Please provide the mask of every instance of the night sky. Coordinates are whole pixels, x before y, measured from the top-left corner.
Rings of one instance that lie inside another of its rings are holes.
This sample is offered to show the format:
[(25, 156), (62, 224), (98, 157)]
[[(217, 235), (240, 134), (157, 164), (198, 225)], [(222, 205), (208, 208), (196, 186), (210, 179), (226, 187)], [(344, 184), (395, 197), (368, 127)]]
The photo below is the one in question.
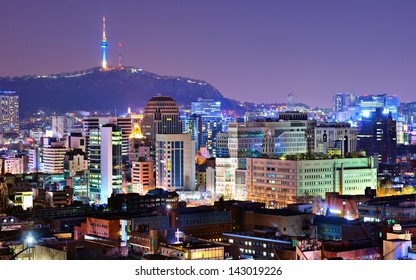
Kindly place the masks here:
[(416, 101), (416, 1), (353, 0), (343, 1), (290, 0), (286, 1), (203, 0), (126, 0), (116, 1), (80, 0), (63, 1), (51, 0), (0, 0), (0, 76), (41, 75), (76, 71), (99, 66), (102, 58), (100, 48), (102, 16), (107, 16), (108, 63), (114, 65), (118, 63), (118, 43), (122, 42), (123, 65), (141, 67), (145, 70), (163, 75), (181, 76), (205, 80), (220, 90), (225, 97), (252, 102), (286, 102), (287, 94), (293, 92), (296, 101), (315, 106), (331, 106), (332, 96), (338, 92), (350, 92), (357, 95), (385, 93), (398, 96), (401, 102)]

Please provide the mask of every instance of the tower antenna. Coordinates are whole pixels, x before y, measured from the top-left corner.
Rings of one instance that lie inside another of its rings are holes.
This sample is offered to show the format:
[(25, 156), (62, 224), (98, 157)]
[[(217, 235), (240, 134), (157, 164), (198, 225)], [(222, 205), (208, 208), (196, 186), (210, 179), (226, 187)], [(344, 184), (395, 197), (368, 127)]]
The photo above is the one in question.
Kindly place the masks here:
[(105, 26), (106, 20), (104, 15), (103, 17), (103, 22), (102, 39), (101, 43), (102, 53), (102, 61), (101, 66), (102, 70), (106, 70), (108, 69), (107, 62), (107, 58), (106, 51), (108, 44), (107, 45), (106, 32), (106, 24)]
[(119, 51), (119, 55), (118, 68), (122, 69), (122, 43), (120, 42), (118, 43)]

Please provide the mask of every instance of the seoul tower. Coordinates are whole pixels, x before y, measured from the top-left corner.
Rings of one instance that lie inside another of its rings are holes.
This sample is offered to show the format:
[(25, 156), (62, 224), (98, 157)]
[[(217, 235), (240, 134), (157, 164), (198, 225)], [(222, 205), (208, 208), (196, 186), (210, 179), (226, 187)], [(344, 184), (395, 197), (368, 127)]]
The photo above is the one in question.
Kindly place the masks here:
[(102, 64), (101, 66), (102, 70), (106, 70), (108, 69), (106, 56), (107, 42), (106, 38), (105, 21), (105, 16), (103, 16), (103, 27), (102, 40), (101, 44), (102, 52)]

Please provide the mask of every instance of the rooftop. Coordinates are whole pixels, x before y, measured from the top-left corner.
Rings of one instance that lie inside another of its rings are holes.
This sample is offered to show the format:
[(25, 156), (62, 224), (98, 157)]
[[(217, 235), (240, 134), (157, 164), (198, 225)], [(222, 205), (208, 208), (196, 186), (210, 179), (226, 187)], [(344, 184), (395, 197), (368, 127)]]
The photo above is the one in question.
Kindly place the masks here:
[(360, 240), (349, 242), (351, 241), (326, 241), (322, 242), (322, 246), (324, 250), (332, 252), (336, 252), (349, 251), (362, 249), (369, 248), (378, 247), (377, 241), (375, 240), (370, 240), (364, 239), (366, 240)]
[(287, 208), (278, 209), (260, 208), (253, 208), (253, 210), (248, 210), (255, 213), (262, 214), (278, 216), (293, 216), (309, 214), (311, 213), (306, 213), (292, 210)]
[(148, 101), (150, 102), (151, 101), (171, 101), (175, 102), (176, 101), (171, 98), (172, 97), (166, 96), (156, 96), (152, 98)]
[(197, 239), (188, 239), (188, 240), (181, 242), (183, 243), (173, 244), (169, 244), (168, 246), (172, 248), (185, 249), (194, 249), (211, 248), (224, 247), (220, 245), (212, 242), (207, 242)]
[(269, 237), (265, 237), (257, 236), (256, 237), (254, 232), (247, 231), (247, 232), (226, 233), (223, 233), (223, 236), (234, 238), (241, 238), (249, 240), (261, 241), (268, 242), (283, 244), (289, 245), (291, 244), (291, 240), (287, 238)]

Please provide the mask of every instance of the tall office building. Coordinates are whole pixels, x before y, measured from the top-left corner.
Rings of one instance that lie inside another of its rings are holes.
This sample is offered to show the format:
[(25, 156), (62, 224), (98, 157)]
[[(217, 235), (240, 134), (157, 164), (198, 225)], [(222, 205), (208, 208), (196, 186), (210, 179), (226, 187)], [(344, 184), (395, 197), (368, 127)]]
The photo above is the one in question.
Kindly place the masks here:
[[(84, 117), (82, 122), (83, 128), (83, 136), (85, 137), (86, 143), (86, 147), (87, 157), (89, 161), (91, 156), (90, 153), (90, 147), (91, 143), (90, 138), (91, 134), (93, 134), (95, 139), (96, 134), (100, 133), (99, 132), (100, 127), (109, 123), (109, 121), (108, 117), (88, 116), (90, 117)], [(94, 147), (97, 143), (93, 143), (95, 144)]]
[(347, 110), (348, 107), (353, 106), (355, 105), (356, 101), (356, 96), (350, 93), (337, 93), (333, 98), (333, 111), (338, 112), (344, 111)]
[(183, 133), (189, 133), (191, 136), (191, 140), (195, 141), (195, 151), (198, 151), (201, 145), (202, 141), (202, 120), (201, 115), (195, 114), (191, 114), (191, 115), (184, 117), (182, 121), (183, 125)]
[(113, 192), (120, 192), (122, 185), (122, 135), (121, 128), (113, 124), (107, 124), (102, 126), (98, 129), (94, 129), (90, 131), (90, 158), (89, 162), (90, 178), (90, 190), (89, 192), (90, 198), (99, 203), (106, 203)]
[(396, 163), (397, 149), (396, 123), (393, 119), (391, 113), (383, 113), (383, 108), (377, 108), (375, 112), (370, 113), (369, 117), (365, 118), (358, 122), (357, 141), (357, 149), (364, 151), (369, 155), (375, 155), (377, 154), (379, 162), (388, 163)]
[(216, 150), (217, 134), (223, 131), (223, 118), (221, 112), (221, 102), (210, 99), (203, 99), (199, 98), (197, 102), (192, 102), (191, 106), (192, 108), (192, 114), (200, 115), (202, 120), (200, 135), (201, 133), (201, 141), (197, 147), (206, 146), (209, 152), (212, 157), (216, 157)]
[(6, 133), (18, 133), (20, 129), (19, 126), (19, 97), (15, 91), (0, 91), (1, 102), (0, 119), (0, 126), (1, 132)]
[(51, 138), (47, 137), (43, 139), (43, 146), (40, 148), (41, 152), (42, 165), (43, 167), (42, 172), (52, 174), (60, 173), (64, 173), (64, 158), (67, 150), (64, 146), (63, 142), (56, 141), (56, 138)]
[(195, 156), (194, 143), (191, 138), (190, 134), (156, 134), (156, 159), (155, 163), (156, 167), (156, 186), (169, 190), (195, 190)]
[(90, 141), (90, 130), (98, 129), (104, 125), (109, 124), (113, 124), (118, 126), (121, 128), (122, 136), (122, 155), (127, 157), (129, 149), (129, 136), (132, 130), (132, 122), (131, 117), (104, 117), (92, 116), (83, 118), (83, 133), (86, 139), (87, 147), (87, 154), (89, 159), (90, 154), (88, 150), (89, 145)]
[(121, 128), (122, 136), (122, 156), (127, 158), (129, 151), (129, 138), (132, 131), (132, 127), (133, 125), (131, 116), (121, 117), (123, 116), (117, 116), (119, 117), (114, 117), (110, 118), (110, 123), (114, 124)]
[(165, 96), (155, 96), (148, 101), (144, 109), (143, 121), (142, 122), (142, 131), (144, 135), (151, 143), (154, 146), (156, 142), (156, 134), (178, 134), (182, 132), (182, 123), (180, 119), (179, 107), (175, 101), (171, 97)]

